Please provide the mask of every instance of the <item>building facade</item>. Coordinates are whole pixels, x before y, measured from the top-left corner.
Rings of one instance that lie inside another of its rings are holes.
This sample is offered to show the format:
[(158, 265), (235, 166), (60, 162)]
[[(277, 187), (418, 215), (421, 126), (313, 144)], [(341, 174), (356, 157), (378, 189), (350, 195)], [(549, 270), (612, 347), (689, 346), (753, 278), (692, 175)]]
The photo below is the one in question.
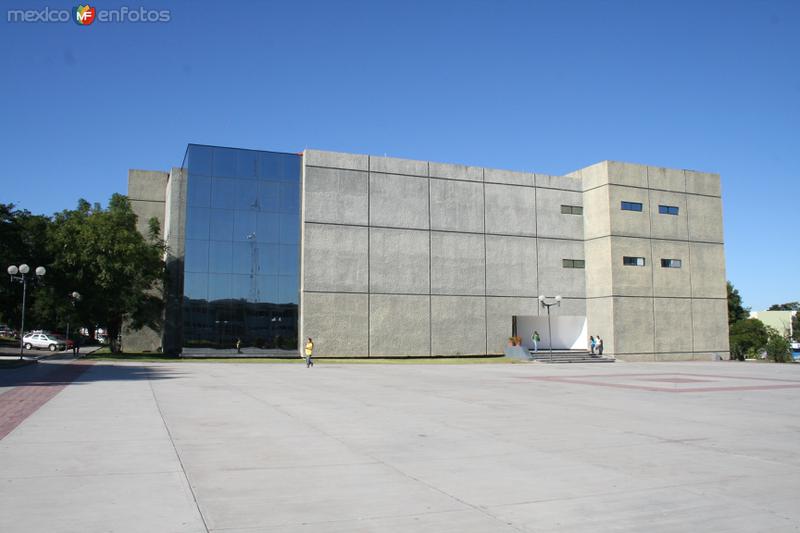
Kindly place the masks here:
[[(539, 330), (544, 347), (585, 349), (589, 334), (603, 337), (607, 355), (629, 360), (728, 359), (728, 328), (719, 175), (607, 161), (561, 176), (313, 150), (291, 154), (190, 145), (182, 166), (168, 173), (137, 171), (129, 172), (129, 196), (144, 228), (150, 215), (160, 217), (169, 249), (166, 324), (160, 335), (164, 351), (189, 353), (206, 349), (230, 349), (239, 340), (248, 351), (275, 352), (297, 350), (298, 339), (313, 336), (318, 356), (373, 357), (501, 354), (512, 332), (527, 338)], [(160, 336), (154, 332), (130, 332), (129, 349), (151, 347)], [(546, 312), (537, 298), (561, 296), (560, 305), (551, 308), (552, 341), (548, 336)]]

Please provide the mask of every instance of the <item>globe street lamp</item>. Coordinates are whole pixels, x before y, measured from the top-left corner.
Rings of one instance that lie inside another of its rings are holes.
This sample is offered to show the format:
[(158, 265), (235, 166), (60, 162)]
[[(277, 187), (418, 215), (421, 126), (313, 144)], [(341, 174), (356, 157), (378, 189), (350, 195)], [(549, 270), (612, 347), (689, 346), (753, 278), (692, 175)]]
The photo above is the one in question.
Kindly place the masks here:
[[(552, 359), (553, 355), (552, 346), (551, 321), (550, 314), (550, 307), (556, 305), (560, 306), (562, 299), (560, 295), (553, 297), (548, 297), (544, 295), (540, 295), (538, 299), (543, 307), (547, 308), (548, 322), (549, 355), (550, 362), (552, 363)], [(554, 300), (549, 302), (548, 300)]]
[[(77, 302), (81, 300), (82, 297), (81, 294), (76, 291), (74, 291), (67, 296), (72, 301), (73, 313)], [(66, 330), (66, 340), (69, 341), (70, 326), (70, 322), (71, 314), (68, 318)]]
[[(26, 303), (27, 287), (28, 283), (32, 278), (28, 276), (31, 268), (26, 264), (22, 264), (18, 266), (12, 265), (6, 269), (10, 277), (11, 282), (18, 282), (23, 284), (23, 293), (22, 310), (20, 334), (20, 359), (23, 359), (23, 353), (25, 330), (25, 321)], [(34, 280), (39, 280), (45, 275), (46, 271), (45, 267), (40, 266), (35, 269), (36, 278)]]

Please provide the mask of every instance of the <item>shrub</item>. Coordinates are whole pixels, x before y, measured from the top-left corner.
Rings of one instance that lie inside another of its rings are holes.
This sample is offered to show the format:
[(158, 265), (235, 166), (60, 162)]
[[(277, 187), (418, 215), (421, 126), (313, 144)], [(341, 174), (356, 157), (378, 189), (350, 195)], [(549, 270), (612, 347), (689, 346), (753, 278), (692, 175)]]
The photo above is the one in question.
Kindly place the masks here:
[(766, 344), (766, 348), (767, 358), (778, 363), (788, 363), (793, 362), (791, 351), (791, 346), (789, 340), (776, 333), (771, 333)]

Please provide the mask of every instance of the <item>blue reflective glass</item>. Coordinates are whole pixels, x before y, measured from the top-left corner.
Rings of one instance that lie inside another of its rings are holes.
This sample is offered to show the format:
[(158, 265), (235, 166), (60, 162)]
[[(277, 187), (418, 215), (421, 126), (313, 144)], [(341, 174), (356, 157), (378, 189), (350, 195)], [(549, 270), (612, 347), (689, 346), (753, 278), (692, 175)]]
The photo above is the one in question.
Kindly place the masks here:
[(280, 211), (285, 212), (295, 213), (299, 212), (300, 196), (298, 183), (281, 183), (280, 190)]
[(231, 298), (239, 300), (243, 300), (256, 301), (258, 292), (257, 289), (255, 276), (252, 277), (248, 275), (231, 275)]
[(239, 242), (255, 241), (257, 237), (257, 227), (258, 213), (251, 211), (238, 211), (234, 211), (234, 219), (233, 240)]
[(280, 214), (280, 242), (284, 244), (299, 244), (299, 215), (295, 213)]
[(187, 188), (187, 205), (191, 207), (210, 207), (211, 189), (211, 178), (208, 177), (190, 174), (188, 179)]
[(245, 180), (237, 180), (237, 191), (235, 207), (241, 210), (260, 210), (260, 204), (258, 192), (258, 182)]
[(190, 145), (187, 149), (187, 165), (190, 173), (195, 174), (201, 174), (206, 176), (210, 176), (212, 171), (212, 148), (204, 146)]
[(185, 245), (185, 272), (208, 272), (209, 241), (205, 240), (187, 239)]
[(258, 299), (259, 302), (265, 302), (276, 303), (278, 300), (278, 276), (268, 276), (262, 275), (257, 277)]
[(209, 236), (209, 230), (211, 210), (206, 208), (195, 208), (189, 207), (187, 208), (186, 223), (186, 237), (190, 239), (199, 239), (208, 240)]
[(277, 182), (259, 182), (258, 187), (258, 198), (259, 206), (262, 211), (273, 212), (277, 212), (280, 206), (279, 183)]
[[(279, 227), (281, 215), (274, 213), (262, 213), (258, 213), (257, 224), (256, 237), (259, 242), (270, 243), (275, 243), (279, 242)], [(299, 231), (299, 223), (297, 223), (298, 228), (295, 229)]]
[(211, 199), (211, 208), (232, 209), (236, 207), (236, 197), (238, 180), (214, 177), (212, 180)]
[(215, 148), (213, 156), (213, 175), (216, 177), (236, 177), (237, 171), (238, 150), (225, 148)]
[(678, 207), (674, 206), (659, 205), (659, 213), (662, 214), (674, 215), (678, 215), (679, 210)]
[(208, 279), (209, 277), (208, 289), (209, 301), (231, 299), (231, 274), (209, 274)]
[(232, 246), (232, 272), (239, 274), (248, 274), (255, 269), (254, 273), (258, 273), (258, 249), (256, 243), (238, 242), (234, 242)]
[(257, 176), (257, 172), (259, 153), (254, 151), (246, 150), (239, 150), (237, 154), (237, 170), (236, 177), (243, 178), (252, 179)]
[(636, 202), (631, 202), (621, 201), (621, 209), (623, 210), (636, 211), (641, 212), (643, 209), (643, 204)]
[(300, 170), (300, 165), (301, 159), (299, 155), (291, 154), (270, 153), (262, 152), (259, 164), (259, 177), (263, 179), (279, 181), (298, 181)]
[(290, 303), (297, 304), (299, 299), (299, 288), (297, 276), (279, 276), (278, 287), (279, 292), (278, 297), (278, 302), (283, 304)]
[(293, 275), (298, 271), (299, 267), (298, 246), (296, 245), (280, 245), (280, 252), (279, 275)]
[(208, 295), (208, 274), (204, 273), (187, 272), (184, 277), (184, 294), (185, 298), (203, 300), (207, 299)]
[(262, 274), (278, 275), (280, 268), (280, 246), (275, 244), (260, 244), (258, 250), (258, 260), (260, 272)]
[(209, 271), (216, 273), (228, 273), (232, 272), (232, 243), (230, 242), (211, 241), (209, 247)]
[(210, 240), (229, 241), (233, 240), (234, 220), (234, 210), (211, 209), (210, 212)]

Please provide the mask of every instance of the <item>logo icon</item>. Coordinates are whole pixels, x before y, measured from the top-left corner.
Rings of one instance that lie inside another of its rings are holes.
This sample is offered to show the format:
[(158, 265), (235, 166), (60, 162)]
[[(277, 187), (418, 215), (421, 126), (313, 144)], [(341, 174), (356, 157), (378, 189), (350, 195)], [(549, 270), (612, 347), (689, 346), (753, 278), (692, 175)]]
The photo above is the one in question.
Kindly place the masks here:
[(92, 7), (88, 5), (80, 5), (74, 8), (73, 12), (75, 22), (80, 25), (89, 25), (93, 23), (95, 19), (96, 13), (96, 9)]

